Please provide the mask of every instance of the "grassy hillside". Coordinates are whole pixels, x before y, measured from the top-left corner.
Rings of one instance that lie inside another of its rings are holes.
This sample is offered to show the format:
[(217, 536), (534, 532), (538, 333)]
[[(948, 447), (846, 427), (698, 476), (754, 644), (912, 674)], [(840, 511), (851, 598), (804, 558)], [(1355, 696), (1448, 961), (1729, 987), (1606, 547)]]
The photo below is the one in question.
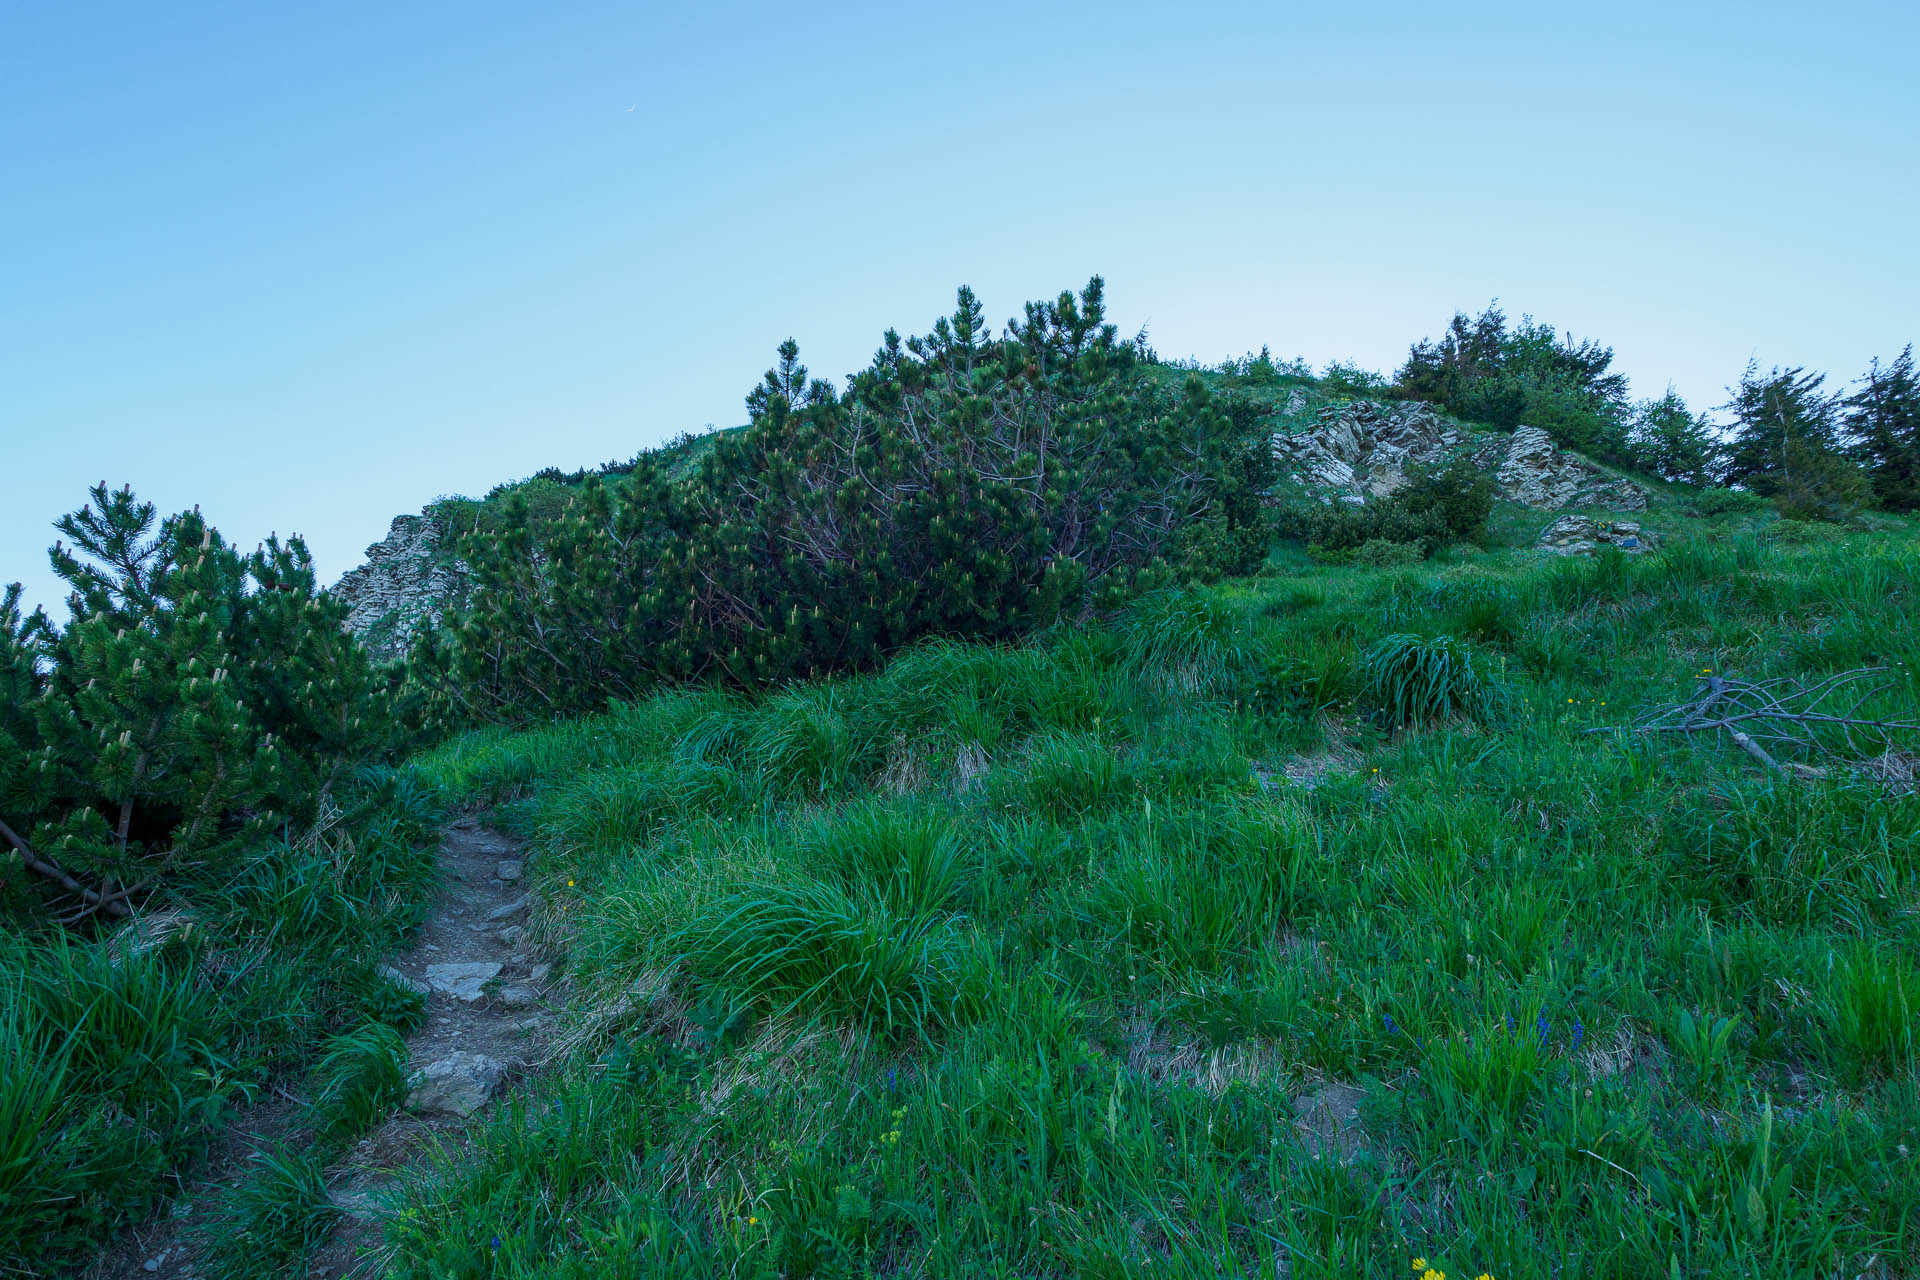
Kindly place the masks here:
[(925, 644), (867, 677), (797, 687), (760, 701), (690, 690), (534, 731), (468, 733), (418, 763), (442, 787), (531, 836), (544, 908), (534, 927), (574, 976), (573, 1051), (422, 1186), (390, 1231), (397, 1275), (1250, 1276), (1895, 1275), (1920, 1266), (1920, 1090), (1915, 1081), (1920, 819), (1910, 756), (1834, 741), (1823, 773), (1790, 780), (1720, 741), (1592, 732), (1691, 693), (1710, 674), (1813, 676), (1886, 663), (1892, 684), (1868, 712), (1910, 720), (1920, 708), (1920, 540), (1909, 530), (1811, 536), (1788, 524), (1691, 519), (1663, 496), (1670, 543), (1658, 556), (1545, 561), (1518, 549), (1452, 553), (1412, 570), (1323, 569), (1283, 552), (1258, 577), (1140, 602), (1113, 627), (1048, 634), (1021, 648)]

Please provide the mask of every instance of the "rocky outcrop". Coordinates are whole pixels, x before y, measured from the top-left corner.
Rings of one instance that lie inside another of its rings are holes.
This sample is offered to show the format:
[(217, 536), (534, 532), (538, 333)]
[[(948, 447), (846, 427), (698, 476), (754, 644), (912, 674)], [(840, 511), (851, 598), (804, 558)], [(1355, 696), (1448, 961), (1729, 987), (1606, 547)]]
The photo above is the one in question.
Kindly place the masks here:
[(1578, 514), (1563, 516), (1543, 531), (1536, 545), (1546, 553), (1562, 555), (1590, 554), (1603, 546), (1611, 546), (1630, 554), (1648, 551), (1657, 541), (1657, 536), (1633, 522), (1599, 521)]
[(1648, 495), (1642, 487), (1558, 449), (1544, 429), (1522, 426), (1509, 435), (1476, 432), (1449, 422), (1427, 404), (1357, 401), (1327, 407), (1312, 430), (1273, 437), (1274, 452), (1294, 481), (1324, 501), (1363, 502), (1392, 494), (1406, 483), (1408, 466), (1441, 465), (1462, 455), (1493, 475), (1502, 497), (1537, 508), (1597, 507), (1634, 511), (1646, 509)]
[(1326, 408), (1312, 431), (1273, 437), (1274, 451), (1298, 481), (1328, 496), (1362, 500), (1388, 495), (1406, 482), (1406, 465), (1437, 463), (1468, 440), (1465, 433), (1447, 423), (1427, 405), (1415, 403), (1390, 406), (1363, 400)]
[(1545, 430), (1521, 425), (1512, 434), (1495, 478), (1506, 497), (1536, 508), (1601, 507), (1618, 510), (1644, 510), (1647, 505), (1647, 491), (1631, 481), (1614, 478), (1593, 465), (1559, 450)]
[(394, 660), (404, 657), (417, 631), (438, 621), (447, 602), (458, 592), (462, 582), (461, 563), (440, 551), (441, 532), (438, 523), (426, 515), (404, 515), (394, 518), (387, 538), (368, 547), (366, 563), (344, 575), (330, 591), (349, 606), (347, 626), (381, 660)]

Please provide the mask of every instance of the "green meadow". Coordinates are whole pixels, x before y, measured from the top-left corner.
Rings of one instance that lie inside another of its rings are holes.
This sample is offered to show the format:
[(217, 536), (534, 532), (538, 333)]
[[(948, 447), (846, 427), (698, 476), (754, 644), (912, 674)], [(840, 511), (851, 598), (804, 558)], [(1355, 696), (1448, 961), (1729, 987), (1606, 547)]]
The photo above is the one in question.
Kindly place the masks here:
[(1887, 668), (1862, 717), (1911, 721), (1920, 710), (1920, 537), (1892, 519), (1866, 534), (1748, 516), (1688, 516), (1672, 505), (1658, 552), (1558, 559), (1519, 549), (1455, 550), (1409, 568), (1328, 567), (1284, 548), (1257, 575), (1141, 598), (1109, 624), (1047, 630), (1017, 645), (922, 642), (870, 672), (757, 696), (686, 688), (540, 728), (472, 730), (415, 760), (417, 779), (528, 840), (538, 937), (571, 981), (564, 1039), (552, 1066), (416, 1179), (387, 1233), (395, 1276), (1466, 1276), (1898, 1276), (1919, 1259), (1920, 812), (1910, 755), (1836, 735), (1769, 770), (1715, 734), (1643, 736), (1622, 727), (1720, 676), (1754, 680)]

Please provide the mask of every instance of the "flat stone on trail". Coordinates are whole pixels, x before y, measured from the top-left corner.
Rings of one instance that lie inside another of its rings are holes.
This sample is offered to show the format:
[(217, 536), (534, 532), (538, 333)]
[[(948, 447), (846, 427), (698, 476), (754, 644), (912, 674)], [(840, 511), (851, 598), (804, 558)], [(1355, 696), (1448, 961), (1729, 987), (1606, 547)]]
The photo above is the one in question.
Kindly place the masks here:
[(530, 904), (530, 895), (523, 895), (514, 901), (497, 908), (487, 914), (486, 919), (490, 922), (496, 922), (509, 919), (526, 910)]
[(467, 1003), (471, 1003), (481, 998), (483, 985), (499, 975), (503, 966), (496, 962), (469, 962), (428, 965), (426, 972), (427, 982), (432, 989), (443, 992)]
[(430, 994), (430, 988), (427, 984), (406, 975), (390, 965), (378, 965), (376, 972), (383, 978), (395, 985), (423, 996)]
[(507, 1009), (521, 1009), (537, 1007), (540, 1002), (539, 994), (529, 986), (517, 984), (505, 987), (500, 993), (500, 1001)]
[(1366, 1098), (1365, 1092), (1353, 1086), (1337, 1083), (1328, 1083), (1309, 1093), (1296, 1097), (1291, 1104), (1296, 1116), (1296, 1125), (1309, 1152), (1314, 1156), (1333, 1155), (1343, 1163), (1350, 1161), (1367, 1144), (1359, 1109)]
[(502, 860), (496, 868), (496, 877), (502, 881), (510, 883), (519, 881), (523, 875), (523, 862), (519, 860)]
[(456, 1051), (428, 1066), (414, 1078), (407, 1105), (412, 1111), (468, 1117), (484, 1105), (505, 1077), (506, 1067), (498, 1060), (482, 1054)]

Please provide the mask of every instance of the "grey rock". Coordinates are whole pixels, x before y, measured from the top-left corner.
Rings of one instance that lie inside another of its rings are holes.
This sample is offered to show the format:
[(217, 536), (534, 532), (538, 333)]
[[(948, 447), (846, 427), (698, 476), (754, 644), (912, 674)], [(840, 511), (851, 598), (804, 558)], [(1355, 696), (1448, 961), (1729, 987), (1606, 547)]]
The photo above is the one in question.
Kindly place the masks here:
[(536, 983), (546, 981), (550, 974), (552, 967), (550, 963), (542, 962), (531, 966), (529, 977)]
[(1359, 1111), (1367, 1096), (1363, 1090), (1349, 1085), (1329, 1083), (1294, 1099), (1291, 1105), (1296, 1117), (1296, 1127), (1310, 1153), (1316, 1156), (1332, 1155), (1344, 1163), (1350, 1161), (1367, 1144)]
[(374, 1190), (329, 1190), (328, 1201), (346, 1217), (357, 1222), (370, 1223), (395, 1212)]
[(539, 1007), (541, 1002), (538, 993), (529, 986), (516, 984), (505, 987), (499, 994), (500, 1001), (507, 1009), (529, 1009)]
[(1602, 546), (1611, 546), (1629, 554), (1645, 553), (1659, 543), (1658, 535), (1634, 522), (1598, 520), (1587, 516), (1574, 514), (1560, 517), (1542, 533), (1536, 545), (1545, 553), (1560, 555), (1590, 554)]
[(498, 976), (503, 966), (494, 962), (466, 962), (429, 965), (426, 971), (427, 982), (432, 989), (443, 992), (459, 1000), (470, 1003), (482, 998), (484, 984)]
[(497, 865), (496, 876), (504, 882), (511, 883), (519, 881), (523, 875), (523, 863), (519, 860), (503, 860)]
[(414, 1112), (468, 1117), (484, 1106), (505, 1077), (507, 1067), (498, 1060), (483, 1054), (456, 1051), (428, 1066), (414, 1078), (407, 1105)]
[(1494, 472), (1501, 494), (1514, 501), (1545, 509), (1590, 506), (1621, 510), (1645, 510), (1647, 490), (1558, 449), (1544, 430), (1523, 425), (1509, 436), (1471, 431), (1447, 421), (1428, 405), (1354, 401), (1325, 406), (1309, 430), (1278, 434), (1272, 438), (1273, 453), (1291, 478), (1323, 502), (1359, 505), (1394, 493), (1407, 484), (1412, 467), (1442, 465), (1455, 458), (1467, 458), (1480, 470)]
[(366, 562), (343, 576), (332, 588), (331, 594), (348, 605), (346, 628), (363, 641), (377, 658), (390, 661), (403, 658), (416, 632), (439, 621), (447, 604), (459, 597), (469, 572), (465, 564), (441, 551), (442, 529), (436, 520), (424, 514), (396, 516), (385, 539), (368, 547)]
[(383, 964), (376, 967), (376, 971), (380, 976), (393, 984), (423, 996), (429, 995), (431, 990), (429, 985), (406, 975), (390, 965)]
[(498, 922), (511, 919), (528, 910), (531, 900), (530, 895), (523, 894), (516, 900), (490, 911), (485, 918), (490, 922)]
[(518, 945), (526, 932), (523, 926), (515, 925), (509, 925), (499, 930), (498, 935), (499, 941), (504, 945), (510, 948)]
[(1536, 508), (1559, 509), (1571, 506), (1594, 506), (1620, 510), (1644, 510), (1647, 505), (1647, 491), (1632, 482), (1612, 477), (1595, 466), (1560, 451), (1544, 429), (1522, 425), (1513, 432), (1496, 475), (1507, 497)]
[(1318, 492), (1327, 500), (1365, 501), (1369, 497), (1385, 496), (1405, 484), (1407, 465), (1437, 463), (1468, 439), (1424, 404), (1388, 405), (1370, 400), (1330, 405), (1322, 410), (1316, 425), (1303, 433), (1275, 435), (1272, 442), (1277, 459), (1293, 473), (1295, 480)]

